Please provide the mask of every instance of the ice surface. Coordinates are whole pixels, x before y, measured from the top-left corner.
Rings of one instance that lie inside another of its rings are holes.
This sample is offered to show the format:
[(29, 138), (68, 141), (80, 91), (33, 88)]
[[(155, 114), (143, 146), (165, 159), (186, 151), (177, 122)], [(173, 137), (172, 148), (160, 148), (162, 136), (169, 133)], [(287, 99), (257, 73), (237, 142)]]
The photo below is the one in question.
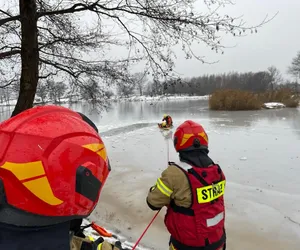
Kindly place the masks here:
[[(284, 110), (239, 112), (234, 113), (226, 112), (208, 112), (194, 113), (193, 120), (202, 124), (207, 130), (210, 143), (210, 155), (223, 169), (227, 178), (227, 190), (225, 194), (226, 204), (228, 243), (228, 248), (234, 250), (245, 249), (268, 249), (277, 250), (289, 249), (294, 250), (299, 249), (300, 228), (299, 224), (300, 196), (299, 180), (300, 168), (300, 154), (299, 147), (300, 131), (300, 122), (299, 109), (282, 109)], [(138, 238), (151, 219), (154, 214), (147, 206), (145, 200), (149, 187), (155, 183), (156, 179), (167, 166), (168, 159), (177, 161), (177, 155), (170, 140), (166, 141), (152, 117), (149, 117), (147, 125), (140, 126), (138, 121), (133, 120), (131, 125), (123, 126), (125, 132), (128, 126), (132, 128), (129, 132), (105, 135), (105, 141), (112, 166), (112, 172), (102, 192), (99, 205), (92, 217), (104, 222), (106, 226), (113, 229), (117, 228), (128, 241), (133, 242)], [(164, 211), (162, 211), (141, 242), (145, 246), (155, 249), (167, 249), (169, 236), (163, 224)], [(173, 117), (175, 125), (173, 132), (179, 124), (190, 117), (190, 111), (186, 116), (174, 113)], [(133, 129), (136, 123), (137, 129)], [(158, 114), (157, 120), (161, 119)]]
[[(215, 162), (220, 164), (227, 178), (227, 187), (225, 192), (228, 250), (300, 250), (300, 189), (299, 185), (300, 167), (300, 110), (287, 108), (270, 110), (226, 112), (209, 111), (206, 100), (189, 100), (173, 101), (159, 101), (152, 106), (147, 102), (127, 102), (115, 104), (109, 112), (100, 115), (96, 113), (90, 113), (88, 108), (77, 105), (70, 106), (74, 109), (86, 113), (97, 125), (106, 146), (112, 167), (112, 171), (101, 193), (99, 203), (89, 219), (94, 220), (101, 225), (117, 234), (123, 243), (133, 244), (140, 236), (155, 213), (146, 206), (145, 198), (149, 189), (167, 166), (168, 159), (177, 161), (178, 157), (173, 147), (172, 141), (165, 138), (157, 127), (164, 113), (168, 113), (173, 117), (174, 123), (173, 133), (179, 124), (187, 119), (191, 119), (202, 124), (208, 133), (210, 148), (210, 155)], [(140, 245), (146, 249), (164, 250), (168, 248), (169, 235), (163, 224), (165, 209), (163, 209), (142, 240)], [(9, 114), (1, 113), (1, 120), (6, 119)]]

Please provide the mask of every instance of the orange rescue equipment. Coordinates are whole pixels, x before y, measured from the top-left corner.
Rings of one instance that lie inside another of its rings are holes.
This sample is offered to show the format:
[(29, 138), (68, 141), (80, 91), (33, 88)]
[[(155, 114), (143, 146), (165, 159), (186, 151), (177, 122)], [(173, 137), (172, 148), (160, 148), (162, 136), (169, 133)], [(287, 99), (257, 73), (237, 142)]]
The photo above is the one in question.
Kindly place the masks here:
[(102, 227), (98, 225), (94, 222), (92, 222), (91, 225), (92, 228), (100, 235), (104, 237), (112, 237), (113, 235), (113, 234), (108, 232)]

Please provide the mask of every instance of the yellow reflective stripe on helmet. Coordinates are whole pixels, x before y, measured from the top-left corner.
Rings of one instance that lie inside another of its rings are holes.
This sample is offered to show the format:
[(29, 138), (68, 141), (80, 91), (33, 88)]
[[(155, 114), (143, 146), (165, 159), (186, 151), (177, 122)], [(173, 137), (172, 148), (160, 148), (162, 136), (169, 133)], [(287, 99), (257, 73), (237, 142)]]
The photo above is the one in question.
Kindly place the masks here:
[(169, 188), (162, 182), (160, 178), (158, 178), (156, 184), (157, 188), (164, 194), (169, 197), (170, 197), (173, 192), (170, 188)]
[(100, 243), (97, 248), (97, 250), (101, 250), (102, 248), (102, 244), (104, 243)]

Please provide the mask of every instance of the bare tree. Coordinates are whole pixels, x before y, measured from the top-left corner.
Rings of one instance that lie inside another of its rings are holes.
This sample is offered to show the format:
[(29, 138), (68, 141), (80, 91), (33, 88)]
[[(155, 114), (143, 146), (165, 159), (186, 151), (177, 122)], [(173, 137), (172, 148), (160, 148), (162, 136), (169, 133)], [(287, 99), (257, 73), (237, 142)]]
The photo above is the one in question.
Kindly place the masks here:
[(144, 88), (147, 81), (147, 79), (146, 72), (138, 72), (133, 75), (134, 80), (136, 83), (136, 85), (140, 95), (142, 96), (143, 94)]
[(95, 81), (89, 80), (84, 86), (84, 87), (80, 89), (80, 93), (82, 98), (85, 100), (92, 102), (93, 104), (97, 102), (99, 87), (98, 83)]
[(0, 103), (2, 104), (4, 101), (4, 88), (0, 88)]
[(279, 69), (274, 66), (270, 66), (269, 68), (268, 66), (268, 72), (270, 75), (270, 85), (271, 91), (274, 91), (276, 85), (278, 85), (282, 83), (283, 79), (281, 74), (279, 70)]
[(288, 68), (288, 73), (296, 78), (299, 78), (300, 76), (300, 51), (299, 51), (296, 56), (296, 57), (293, 58), (292, 61), (291, 65)]
[(162, 95), (164, 94), (164, 89), (163, 82), (157, 79), (154, 79), (152, 83), (150, 85), (149, 89), (152, 97), (153, 94), (153, 96)]
[(47, 88), (49, 91), (49, 95), (51, 100), (55, 102), (53, 103), (61, 103), (61, 99), (64, 95), (65, 94), (67, 89), (67, 85), (63, 82), (47, 81)]
[(91, 79), (79, 88), (80, 97), (84, 100), (92, 104), (92, 109), (98, 111), (99, 109), (108, 108), (108, 104), (107, 101), (113, 94), (110, 90), (106, 90), (104, 86), (100, 86), (99, 83)]
[(5, 102), (6, 105), (9, 105), (10, 103), (10, 99), (11, 93), (12, 91), (10, 86), (8, 86), (4, 88), (0, 88), (0, 99), (1, 103)]
[(18, 96), (19, 91), (20, 87), (19, 82), (15, 81), (13, 82), (9, 85), (10, 86), (4, 87), (10, 90), (11, 94), (11, 98), (13, 99), (17, 96)]
[(47, 84), (48, 83), (44, 81), (40, 81), (37, 87), (36, 94), (36, 96), (40, 97), (43, 104), (44, 102), (45, 104), (46, 98), (48, 95), (49, 89)]
[[(270, 89), (271, 83), (276, 84), (277, 89), (278, 88), (284, 85), (281, 81), (282, 78), (278, 76), (280, 76), (279, 71), (274, 71), (275, 73), (271, 75), (269, 71), (262, 71), (258, 72), (247, 72), (243, 73), (235, 72), (230, 72), (226, 74), (220, 74), (204, 75), (187, 79), (173, 81), (171, 80), (163, 85), (165, 94), (174, 94), (197, 95), (199, 96), (208, 95), (218, 89), (237, 89), (249, 91), (254, 92), (265, 92)], [(148, 92), (151, 93), (151, 90), (161, 90), (162, 87), (159, 82), (152, 82), (149, 86)], [(289, 88), (291, 86), (283, 86)], [(270, 95), (272, 98), (272, 91)], [(275, 84), (274, 87), (275, 90)]]
[(295, 90), (298, 94), (298, 78), (300, 78), (300, 51), (299, 51), (296, 56), (296, 57), (293, 58), (292, 61), (291, 65), (288, 68), (288, 74), (289, 74), (294, 77), (296, 81), (295, 82)]
[[(172, 76), (175, 55), (172, 51), (173, 46), (181, 46), (188, 59), (193, 57), (204, 62), (204, 58), (194, 52), (191, 47), (193, 43), (203, 43), (217, 52), (223, 52), (224, 47), (221, 42), (221, 36), (225, 33), (230, 33), (235, 36), (242, 36), (246, 30), (254, 31), (270, 20), (266, 18), (260, 23), (254, 26), (246, 26), (242, 19), (219, 14), (218, 8), (231, 4), (231, 0), (202, 0), (207, 7), (207, 12), (197, 12), (196, 1), (186, 0), (166, 0), (162, 1), (134, 0), (129, 1), (119, 0), (54, 0), (50, 1), (42, 0), (20, 0), (17, 5), (15, 0), (7, 1), (4, 7), (0, 9), (0, 58), (6, 66), (8, 62), (18, 66), (11, 70), (4, 82), (8, 84), (14, 81), (20, 81), (20, 88), (18, 100), (12, 115), (15, 115), (24, 110), (32, 107), (39, 79), (51, 77), (56, 80), (62, 78), (75, 88), (84, 86), (89, 79), (98, 82), (104, 82), (108, 85), (114, 83), (126, 82), (130, 76), (129, 68), (134, 63), (145, 63), (145, 69), (156, 78)], [(127, 57), (112, 58), (106, 52), (110, 49), (128, 50)], [(118, 27), (117, 31), (111, 28)]]
[(136, 83), (133, 78), (133, 80), (124, 82), (123, 83), (119, 83), (117, 87), (118, 95), (126, 97), (128, 97), (133, 94), (135, 89), (136, 89)]
[(113, 95), (114, 97), (114, 93), (110, 90), (107, 90), (107, 92), (106, 90), (104, 94), (107, 99), (110, 99)]

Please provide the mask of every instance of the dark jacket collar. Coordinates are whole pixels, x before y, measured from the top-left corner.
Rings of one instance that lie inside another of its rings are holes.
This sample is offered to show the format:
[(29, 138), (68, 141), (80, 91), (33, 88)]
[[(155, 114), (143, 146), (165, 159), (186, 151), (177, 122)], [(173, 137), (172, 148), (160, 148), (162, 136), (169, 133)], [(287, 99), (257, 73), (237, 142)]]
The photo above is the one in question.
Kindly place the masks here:
[(18, 227), (0, 223), (0, 249), (7, 250), (70, 250), (70, 245), (69, 234), (70, 224), (69, 222), (63, 223), (52, 226), (42, 227)]

